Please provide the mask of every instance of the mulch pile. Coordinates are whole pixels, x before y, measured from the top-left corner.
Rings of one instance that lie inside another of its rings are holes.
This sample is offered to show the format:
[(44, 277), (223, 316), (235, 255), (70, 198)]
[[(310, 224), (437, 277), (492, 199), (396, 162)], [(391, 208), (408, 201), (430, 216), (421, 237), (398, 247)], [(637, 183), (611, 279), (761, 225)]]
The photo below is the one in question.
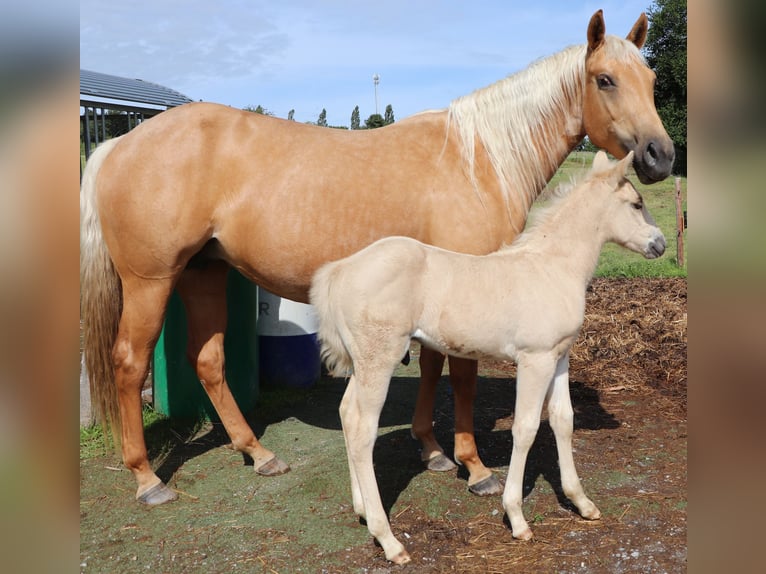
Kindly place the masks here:
[(594, 279), (587, 292), (585, 320), (580, 335), (570, 354), (570, 379), (580, 381), (600, 391), (628, 390), (632, 393), (658, 391), (663, 396), (672, 400), (685, 416), (687, 383), (687, 280), (678, 278), (661, 278), (657, 279)]

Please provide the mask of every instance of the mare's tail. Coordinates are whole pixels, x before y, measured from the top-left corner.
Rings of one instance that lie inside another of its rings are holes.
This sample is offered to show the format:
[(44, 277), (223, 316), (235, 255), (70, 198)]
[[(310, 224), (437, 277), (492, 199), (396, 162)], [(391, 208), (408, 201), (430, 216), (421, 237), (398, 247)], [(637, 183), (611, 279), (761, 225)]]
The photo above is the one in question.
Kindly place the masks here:
[(112, 348), (116, 337), (122, 303), (121, 283), (104, 242), (96, 202), (96, 181), (101, 165), (119, 138), (114, 138), (99, 146), (90, 157), (83, 173), (80, 196), (80, 316), (82, 325), (84, 361), (89, 379), (92, 409), (106, 431), (107, 426), (111, 426), (111, 431), (117, 447), (120, 435), (120, 420), (112, 357)]
[(353, 368), (353, 363), (346, 346), (343, 335), (347, 330), (344, 318), (340, 311), (337, 290), (334, 289), (334, 281), (337, 277), (339, 269), (336, 263), (329, 263), (320, 268), (315, 274), (312, 283), (309, 296), (310, 302), (314, 307), (319, 320), (318, 338), (321, 344), (321, 356), (333, 376), (348, 376)]

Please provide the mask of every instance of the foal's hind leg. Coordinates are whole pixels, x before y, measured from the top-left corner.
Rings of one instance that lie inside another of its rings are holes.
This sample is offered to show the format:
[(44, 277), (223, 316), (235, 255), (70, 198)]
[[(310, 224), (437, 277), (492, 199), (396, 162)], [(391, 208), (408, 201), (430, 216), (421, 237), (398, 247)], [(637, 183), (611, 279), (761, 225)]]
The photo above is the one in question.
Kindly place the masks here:
[(383, 366), (366, 368), (355, 363), (355, 373), (350, 379), (346, 393), (341, 404), (340, 413), (348, 454), (355, 511), (362, 511), (369, 531), (381, 545), (388, 560), (398, 564), (403, 564), (410, 561), (410, 557), (404, 547), (393, 535), (379, 492), (373, 464), (373, 450), (377, 435), (380, 414), (385, 401), (393, 368), (394, 361), (390, 367)]
[(289, 466), (260, 444), (238, 407), (225, 379), (224, 364), (224, 334), (226, 327), (226, 282), (229, 266), (226, 262), (216, 261), (207, 263), (204, 267), (186, 269), (182, 274), (176, 288), (183, 301), (186, 310), (188, 326), (188, 338), (187, 355), (236, 449), (246, 453), (253, 459), (255, 472), (268, 476), (280, 475), (290, 470)]
[(122, 443), (122, 454), (124, 463), (133, 473), (138, 484), (136, 499), (151, 506), (177, 499), (176, 493), (167, 487), (154, 472), (149, 464), (143, 430), (141, 391), (148, 371), (149, 359), (162, 326), (164, 311), (172, 286), (171, 280), (148, 280), (129, 276), (122, 278), (123, 294), (123, 309), (113, 350), (113, 358), (115, 369), (115, 380), (120, 412)]
[(549, 393), (549, 422), (554, 432), (556, 440), (563, 492), (575, 505), (583, 517), (592, 520), (601, 518), (601, 513), (592, 501), (586, 496), (576, 471), (572, 451), (573, 411), (569, 389), (568, 366), (568, 352), (559, 360), (556, 371)]

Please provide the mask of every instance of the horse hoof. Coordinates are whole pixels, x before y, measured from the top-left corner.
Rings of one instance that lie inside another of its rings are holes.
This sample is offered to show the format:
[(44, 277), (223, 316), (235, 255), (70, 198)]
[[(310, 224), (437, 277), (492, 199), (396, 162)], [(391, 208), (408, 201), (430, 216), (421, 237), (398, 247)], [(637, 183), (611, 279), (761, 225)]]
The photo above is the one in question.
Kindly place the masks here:
[(408, 563), (411, 561), (411, 558), (405, 549), (397, 555), (390, 560), (395, 564), (400, 565)]
[(456, 465), (447, 457), (442, 452), (433, 457), (428, 460), (424, 461), (427, 469), (432, 471), (443, 472), (452, 470), (456, 468)]
[(137, 497), (138, 502), (151, 506), (155, 506), (176, 500), (178, 496), (175, 491), (166, 486), (164, 483), (160, 482)]
[(503, 493), (504, 487), (503, 482), (493, 474), (472, 485), (468, 485), (468, 490), (473, 494), (480, 496), (485, 496), (498, 495)]
[(284, 474), (290, 471), (289, 465), (279, 459), (276, 456), (256, 469), (256, 473), (263, 476), (276, 476)]

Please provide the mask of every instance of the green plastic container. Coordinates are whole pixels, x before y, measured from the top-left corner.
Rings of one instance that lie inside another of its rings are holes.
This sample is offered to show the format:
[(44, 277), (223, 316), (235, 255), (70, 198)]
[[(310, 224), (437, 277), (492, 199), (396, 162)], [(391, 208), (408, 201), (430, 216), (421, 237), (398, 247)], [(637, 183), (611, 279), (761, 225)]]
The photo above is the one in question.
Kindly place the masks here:
[[(174, 291), (169, 301), (165, 322), (154, 352), (153, 379), (153, 401), (155, 410), (170, 417), (197, 417), (218, 421), (218, 417), (194, 370), (186, 357), (187, 331), (186, 315), (180, 296)], [(238, 271), (230, 270), (227, 282), (227, 328), (224, 339), (224, 348), (226, 360), (226, 379), (234, 397), (242, 412), (247, 412), (255, 406), (259, 390), (256, 322), (258, 309), (258, 290), (256, 285), (245, 278)]]

